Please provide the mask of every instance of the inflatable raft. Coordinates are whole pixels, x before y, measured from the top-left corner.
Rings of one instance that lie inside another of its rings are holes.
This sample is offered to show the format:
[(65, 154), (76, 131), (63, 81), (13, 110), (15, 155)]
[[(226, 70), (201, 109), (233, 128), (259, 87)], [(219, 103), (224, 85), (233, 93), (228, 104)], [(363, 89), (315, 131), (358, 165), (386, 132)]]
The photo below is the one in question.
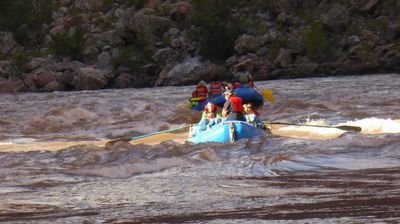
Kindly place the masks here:
[(196, 131), (197, 127), (192, 127), (189, 136), (188, 141), (197, 144), (207, 142), (235, 142), (241, 139), (248, 139), (262, 135), (266, 133), (265, 131), (257, 128), (251, 124), (246, 122), (240, 121), (225, 121), (211, 127), (211, 128), (201, 132)]

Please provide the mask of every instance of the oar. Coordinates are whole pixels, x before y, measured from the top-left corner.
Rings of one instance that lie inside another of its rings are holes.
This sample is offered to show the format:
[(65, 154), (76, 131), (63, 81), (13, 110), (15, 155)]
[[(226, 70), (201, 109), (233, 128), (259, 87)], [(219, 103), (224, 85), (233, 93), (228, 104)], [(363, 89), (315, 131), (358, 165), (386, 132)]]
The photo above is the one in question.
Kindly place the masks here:
[(190, 125), (185, 125), (175, 128), (162, 131), (155, 132), (147, 134), (137, 136), (133, 137), (126, 137), (110, 140), (106, 143), (113, 143), (119, 141), (128, 141), (135, 140), (139, 139), (156, 135), (166, 133), (170, 133), (181, 130), (185, 128), (190, 127)]
[(192, 104), (188, 103), (190, 104), (179, 104), (175, 107), (181, 108), (190, 109), (192, 108)]
[(151, 133), (138, 136), (132, 137), (131, 140), (135, 140), (143, 138), (152, 136), (165, 133), (169, 133), (184, 129), (185, 128), (190, 127), (190, 125), (186, 125), (179, 127), (175, 128), (162, 131), (156, 132)]
[[(191, 102), (201, 100), (206, 100), (209, 98), (205, 97), (193, 97), (189, 98), (189, 101)], [(191, 109), (193, 105), (191, 103), (187, 104), (179, 104), (177, 105), (178, 109), (179, 107), (187, 109)]]
[(277, 122), (263, 122), (266, 124), (274, 124), (285, 125), (302, 126), (312, 127), (327, 128), (335, 128), (340, 129), (346, 131), (350, 131), (359, 132), (362, 130), (361, 127), (356, 126), (344, 125), (331, 126), (327, 125), (319, 125), (301, 124), (295, 123)]
[(267, 100), (272, 104), (275, 102), (275, 96), (273, 95), (273, 91), (268, 89), (264, 90), (260, 90), (258, 87), (254, 86), (257, 91)]

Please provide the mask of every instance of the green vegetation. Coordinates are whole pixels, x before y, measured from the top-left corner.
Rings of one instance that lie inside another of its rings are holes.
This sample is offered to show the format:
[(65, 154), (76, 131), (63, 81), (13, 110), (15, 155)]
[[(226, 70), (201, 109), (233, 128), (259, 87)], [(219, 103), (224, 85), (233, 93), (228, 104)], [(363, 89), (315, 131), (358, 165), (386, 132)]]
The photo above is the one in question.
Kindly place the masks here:
[(347, 34), (350, 35), (356, 35), (360, 33), (360, 28), (353, 24), (349, 24), (351, 25), (347, 26), (346, 31)]
[(57, 7), (57, 2), (52, 0), (44, 1), (20, 0), (8, 0), (4, 1), (0, 1), (0, 30), (5, 31), (11, 31), (14, 33), (16, 41), (20, 44), (24, 46), (36, 46), (40, 40), (38, 40), (37, 35), (40, 31), (42, 25), (51, 21), (51, 14)]
[(373, 47), (370, 43), (366, 42), (361, 42), (356, 48), (356, 53), (358, 57), (361, 61), (364, 61), (368, 59), (369, 51), (370, 53), (373, 49)]
[(298, 13), (301, 19), (305, 21), (306, 22), (311, 24), (314, 20), (313, 16), (312, 15), (312, 11), (310, 9), (306, 8), (300, 8), (298, 11)]
[(384, 15), (391, 16), (395, 16), (399, 17), (399, 13), (397, 11), (397, 0), (384, 0), (382, 4), (382, 14)]
[(366, 19), (365, 25), (367, 29), (372, 30), (376, 30), (374, 31), (386, 29), (387, 27), (387, 21), (380, 19), (368, 19), (367, 21)]
[(232, 19), (232, 9), (240, 2), (237, 0), (216, 0), (212, 1), (194, 1), (194, 12), (191, 19), (192, 23), (195, 27), (191, 32), (191, 38), (194, 40), (199, 42), (199, 53), (203, 58), (218, 60), (223, 60), (233, 54), (234, 50), (233, 48), (234, 42), (243, 31), (240, 26), (240, 21)]
[(335, 47), (340, 38), (340, 36), (333, 34), (329, 35), (324, 32), (322, 22), (318, 21), (314, 21), (311, 25), (310, 30), (304, 32), (301, 38), (302, 43), (305, 47), (307, 52), (307, 56), (311, 59), (323, 62), (327, 62), (333, 60), (335, 57)]
[(119, 1), (123, 4), (124, 4), (130, 7), (135, 7), (136, 9), (140, 9), (144, 7), (145, 5), (146, 0), (123, 0)]
[(126, 46), (118, 48), (116, 55), (111, 59), (111, 63), (114, 69), (116, 69), (121, 66), (129, 67), (130, 68), (134, 71), (142, 71), (142, 67), (147, 64), (152, 62), (151, 61), (150, 57), (135, 46), (133, 45), (129, 45), (131, 46)]
[(16, 70), (24, 72), (25, 70), (25, 66), (29, 61), (31, 58), (29, 52), (22, 52), (20, 51), (16, 53), (12, 59), (11, 63)]
[(280, 48), (285, 48), (287, 45), (287, 39), (283, 38), (285, 39), (277, 40), (279, 41), (274, 41), (274, 42), (268, 45), (268, 51), (270, 55), (276, 55)]
[(256, 12), (272, 12), (272, 1), (268, 0), (253, 0), (249, 3), (244, 1), (242, 1), (240, 6), (246, 7), (247, 5), (253, 13)]
[(50, 49), (53, 51), (55, 56), (58, 57), (70, 57), (71, 59), (78, 60), (82, 60), (83, 58), (84, 35), (84, 31), (82, 27), (78, 26), (70, 33), (71, 34), (65, 35), (57, 34), (53, 36), (52, 37), (53, 40), (50, 45)]
[(18, 51), (11, 59), (11, 63), (14, 69), (15, 69), (20, 72), (27, 72), (26, 65), (32, 58), (38, 57), (42, 57), (46, 56), (49, 52), (47, 52), (47, 50), (42, 51), (38, 50), (26, 50), (22, 51)]
[(104, 0), (103, 4), (102, 5), (99, 10), (105, 13), (106, 12), (107, 12), (112, 9), (113, 4), (113, 0)]
[(137, 35), (135, 39), (125, 45), (118, 48), (116, 53), (112, 59), (111, 58), (111, 63), (114, 69), (116, 69), (121, 66), (128, 67), (135, 71), (141, 71), (143, 66), (147, 64), (152, 62), (151, 53), (146, 47), (148, 44), (144, 31), (140, 31)]

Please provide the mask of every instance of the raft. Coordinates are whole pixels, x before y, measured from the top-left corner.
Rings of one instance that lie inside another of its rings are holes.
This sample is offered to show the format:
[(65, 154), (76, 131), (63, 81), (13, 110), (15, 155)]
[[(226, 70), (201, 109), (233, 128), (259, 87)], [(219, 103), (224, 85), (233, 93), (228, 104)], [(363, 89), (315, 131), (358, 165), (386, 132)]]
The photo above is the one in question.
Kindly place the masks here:
[[(263, 97), (256, 89), (252, 88), (238, 88), (233, 91), (235, 92), (237, 96), (241, 97), (243, 101), (243, 103), (251, 103), (253, 104), (255, 108), (257, 108), (263, 105), (264, 101)], [(211, 102), (215, 104), (219, 107), (223, 107), (223, 106), (225, 102), (225, 97), (222, 95), (214, 95), (208, 99), (199, 103), (198, 105), (193, 105), (191, 109), (200, 111), (203, 110), (205, 105), (209, 102)]]
[[(262, 135), (266, 133), (265, 131), (257, 128), (253, 125), (247, 122), (239, 121), (224, 121), (219, 123), (204, 131), (196, 133), (194, 136), (188, 138), (188, 142), (196, 144), (208, 142), (223, 142), (232, 143), (237, 141), (241, 139), (248, 139), (256, 137)], [(194, 126), (193, 129), (197, 129)]]

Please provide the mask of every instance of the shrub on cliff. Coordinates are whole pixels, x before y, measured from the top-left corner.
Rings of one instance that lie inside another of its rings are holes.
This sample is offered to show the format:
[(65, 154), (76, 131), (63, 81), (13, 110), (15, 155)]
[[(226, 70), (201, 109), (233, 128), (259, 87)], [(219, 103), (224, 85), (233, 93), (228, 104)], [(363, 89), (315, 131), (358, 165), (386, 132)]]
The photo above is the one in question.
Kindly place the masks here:
[(50, 48), (53, 52), (55, 56), (60, 58), (65, 57), (69, 57), (74, 60), (82, 60), (83, 58), (84, 35), (84, 31), (82, 27), (78, 26), (70, 33), (71, 34), (65, 35), (57, 34), (53, 36), (52, 37), (53, 41), (50, 44)]
[(337, 55), (336, 51), (337, 43), (341, 37), (334, 33), (329, 33), (324, 31), (322, 22), (318, 21), (314, 21), (311, 25), (310, 29), (304, 32), (301, 37), (301, 41), (304, 46), (306, 50), (307, 55), (311, 60), (319, 62), (328, 62), (334, 60)]
[(223, 60), (232, 55), (234, 51), (233, 46), (236, 39), (241, 32), (241, 29), (238, 21), (232, 18), (232, 9), (241, 1), (233, 0), (217, 0), (213, 1), (194, 1), (194, 13), (192, 14), (191, 21), (194, 26), (192, 30), (191, 38), (199, 43), (199, 55), (208, 59), (221, 59)]
[(26, 46), (35, 46), (41, 42), (41, 38), (39, 38), (39, 33), (43, 24), (51, 21), (51, 17), (52, 13), (57, 7), (57, 2), (52, 0), (46, 1), (18, 0), (12, 1), (0, 1), (0, 30), (5, 31), (10, 31), (14, 33), (16, 41), (20, 44)]

